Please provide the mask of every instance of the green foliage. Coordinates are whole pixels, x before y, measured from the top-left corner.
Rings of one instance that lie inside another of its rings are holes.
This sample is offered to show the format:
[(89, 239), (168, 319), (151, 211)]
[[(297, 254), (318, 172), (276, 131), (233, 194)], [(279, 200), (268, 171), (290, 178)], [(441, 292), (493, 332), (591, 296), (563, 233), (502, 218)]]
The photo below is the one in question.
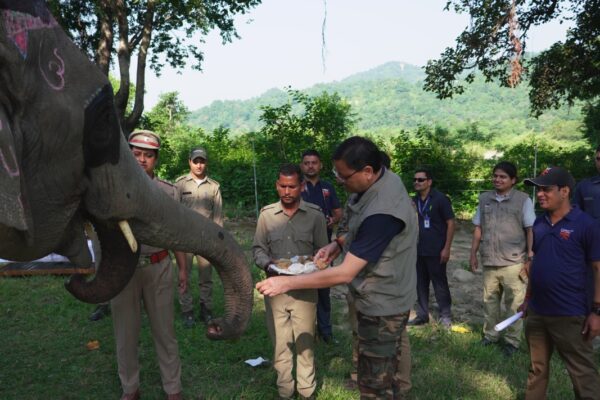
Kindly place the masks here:
[[(600, 25), (600, 2), (596, 0), (569, 1), (565, 0), (544, 0), (531, 2), (516, 2), (515, 14), (518, 21), (521, 45), (525, 49), (529, 31), (532, 27), (544, 24), (552, 20), (574, 20), (574, 27), (568, 30), (566, 41), (553, 44), (548, 50), (524, 59), (526, 75), (529, 79), (529, 92), (530, 106), (534, 115), (538, 116), (552, 108), (558, 108), (563, 104), (574, 105), (578, 100), (595, 101), (600, 95), (600, 42), (598, 36)], [(448, 98), (465, 91), (465, 85), (473, 82), (477, 71), (481, 71), (487, 82), (494, 80), (507, 87), (511, 70), (508, 66), (515, 53), (515, 45), (509, 34), (509, 22), (511, 18), (511, 1), (465, 0), (448, 0), (446, 7), (461, 13), (468, 13), (470, 17), (470, 26), (457, 37), (455, 47), (445, 49), (438, 59), (427, 62), (425, 89), (434, 92), (441, 98)], [(592, 107), (586, 111), (597, 111)]]
[[(214, 29), (218, 29), (224, 43), (231, 41), (237, 34), (234, 24), (234, 19), (236, 15), (245, 13), (259, 4), (262, 0), (219, 0), (207, 1), (201, 0), (179, 1), (158, 0), (148, 1), (118, 1), (96, 0), (91, 1), (69, 0), (49, 0), (48, 6), (60, 24), (77, 46), (93, 60), (104, 74), (108, 75), (111, 65), (119, 65), (120, 85), (115, 97), (115, 108), (120, 120), (122, 129), (127, 133), (133, 130), (139, 123), (144, 109), (145, 81), (145, 71), (147, 64), (158, 76), (165, 65), (181, 70), (191, 58), (193, 68), (200, 70), (204, 55), (199, 45), (204, 42), (202, 38)], [(137, 72), (134, 79), (130, 78), (131, 57), (137, 58)], [(134, 82), (136, 86), (133, 107), (127, 108), (130, 98), (130, 88)]]
[[(581, 123), (580, 106), (566, 107), (549, 111), (538, 118), (532, 117), (529, 113), (530, 105), (527, 86), (522, 85), (514, 89), (502, 87), (495, 83), (486, 83), (479, 79), (466, 88), (463, 95), (454, 99), (438, 100), (434, 94), (422, 90), (422, 80), (425, 76), (418, 67), (397, 63), (389, 63), (369, 71), (354, 75), (341, 81), (318, 85), (302, 91), (304, 95), (316, 97), (325, 92), (330, 93), (335, 92), (351, 106), (356, 119), (356, 128), (362, 133), (372, 133), (389, 138), (401, 130), (414, 130), (420, 126), (443, 127), (451, 132), (462, 131), (471, 136), (471, 140), (493, 144), (504, 142), (508, 139), (530, 131), (539, 133), (554, 129), (560, 137), (575, 133), (578, 138), (582, 135), (578, 127), (574, 129), (561, 123), (569, 122), (575, 125)], [(190, 124), (202, 127), (208, 131), (224, 125), (235, 135), (262, 129), (260, 110), (266, 106), (275, 108), (284, 107), (290, 101), (287, 92), (279, 90), (270, 90), (262, 96), (244, 101), (217, 101), (206, 107), (192, 112), (189, 120)], [(292, 111), (300, 107), (292, 104)]]
[[(471, 212), (477, 204), (477, 195), (481, 186), (479, 180), (481, 174), (485, 167), (485, 163), (479, 155), (465, 146), (446, 129), (440, 128), (419, 127), (414, 134), (403, 131), (389, 140), (392, 147), (391, 157), (393, 161), (392, 168), (402, 177), (404, 182), (411, 182), (416, 168), (426, 168), (431, 172), (436, 188), (450, 197), (456, 210), (462, 212)], [(412, 186), (407, 186), (410, 191)]]

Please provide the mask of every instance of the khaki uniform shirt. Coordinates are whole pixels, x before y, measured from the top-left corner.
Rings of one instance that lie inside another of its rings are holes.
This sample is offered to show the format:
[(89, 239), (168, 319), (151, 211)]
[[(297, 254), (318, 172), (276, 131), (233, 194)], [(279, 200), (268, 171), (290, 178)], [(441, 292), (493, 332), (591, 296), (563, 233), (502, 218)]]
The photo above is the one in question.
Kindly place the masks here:
[(253, 255), (256, 264), (263, 269), (267, 267), (271, 260), (283, 258), (290, 258), (297, 255), (313, 255), (319, 249), (329, 243), (327, 236), (326, 220), (319, 206), (301, 200), (298, 210), (291, 218), (284, 213), (280, 202), (265, 206), (261, 211), (257, 224), (253, 245)]
[(188, 207), (223, 227), (222, 199), (220, 189), (220, 184), (216, 181), (208, 177), (203, 182), (198, 184), (190, 172), (186, 175), (182, 176), (177, 179), (175, 185), (181, 198), (181, 202)]
[[(155, 175), (151, 180), (156, 184), (162, 189), (171, 197), (178, 202), (180, 201), (180, 197), (178, 192), (175, 186), (168, 182), (157, 178)], [(140, 256), (146, 256), (162, 251), (164, 249), (147, 245), (142, 244), (140, 250)], [(140, 257), (140, 263), (142, 263), (142, 257)]]

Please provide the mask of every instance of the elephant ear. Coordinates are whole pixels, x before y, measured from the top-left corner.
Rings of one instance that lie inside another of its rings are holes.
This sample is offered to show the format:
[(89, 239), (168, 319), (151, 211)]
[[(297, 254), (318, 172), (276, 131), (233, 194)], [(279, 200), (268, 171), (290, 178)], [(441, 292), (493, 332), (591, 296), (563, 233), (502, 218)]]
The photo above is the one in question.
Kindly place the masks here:
[(19, 159), (19, 153), (16, 145), (11, 127), (4, 107), (0, 104), (0, 189), (0, 224), (23, 231), (28, 231), (27, 217), (27, 213), (22, 200), (21, 181), (22, 177)]

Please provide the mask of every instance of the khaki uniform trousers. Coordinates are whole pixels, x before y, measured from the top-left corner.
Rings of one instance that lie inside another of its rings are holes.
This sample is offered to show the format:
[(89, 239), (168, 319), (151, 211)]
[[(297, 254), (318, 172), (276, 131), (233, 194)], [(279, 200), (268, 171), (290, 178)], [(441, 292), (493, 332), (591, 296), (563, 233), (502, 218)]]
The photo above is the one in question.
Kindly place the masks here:
[[(198, 255), (195, 255), (198, 266), (199, 276), (199, 298), (200, 304), (204, 304), (209, 310), (212, 310), (212, 266), (207, 260)], [(179, 294), (179, 300), (182, 312), (185, 313), (193, 310), (193, 296), (191, 292), (191, 285), (188, 285), (185, 292)], [(194, 254), (188, 253), (186, 256), (186, 260), (188, 277), (190, 277), (192, 272)]]
[(173, 269), (170, 258), (166, 257), (158, 263), (137, 268), (133, 277), (121, 293), (111, 300), (112, 316), (116, 345), (118, 368), (118, 372), (122, 387), (124, 393), (133, 393), (139, 388), (140, 382), (139, 376), (140, 370), (138, 351), (138, 346), (141, 324), (142, 300), (149, 320), (156, 353), (158, 358), (163, 389), (168, 394), (173, 394), (181, 391), (181, 364), (178, 352), (178, 345), (174, 329), (173, 278)]
[[(411, 378), (412, 363), (411, 362), (411, 350), (409, 336), (406, 328), (402, 331), (401, 342), (401, 352), (397, 372), (394, 377), (394, 386), (399, 388), (400, 398), (406, 397), (412, 387)], [(358, 368), (358, 326), (356, 310), (352, 297), (349, 293), (345, 296), (348, 304), (349, 319), (352, 331), (352, 343), (353, 347), (352, 356), (352, 363), (351, 380), (356, 383), (358, 382), (357, 372)]]
[[(500, 334), (494, 330), (494, 326), (506, 318), (516, 313), (519, 306), (523, 303), (526, 289), (526, 284), (519, 275), (524, 264), (520, 263), (514, 265), (501, 267), (487, 266), (483, 266), (484, 290), (483, 296), (484, 310), (484, 337), (493, 342), (499, 341)], [(523, 325), (522, 318), (506, 329), (504, 337), (505, 342), (515, 347), (519, 347)], [(506, 314), (501, 314), (501, 304), (503, 295)]]
[(279, 396), (286, 398), (292, 398), (294, 394), (294, 379), (292, 375), (294, 353), (292, 349), (295, 344), (296, 356), (296, 371), (297, 383), (296, 388), (299, 394), (306, 397), (310, 397), (316, 388), (314, 354), (314, 338), (316, 319), (316, 313), (317, 293), (316, 289), (291, 290), (290, 292), (272, 297), (265, 297), (265, 307), (268, 331), (274, 347), (273, 364), (277, 374), (277, 383)]
[(525, 336), (529, 346), (531, 363), (529, 371), (525, 396), (526, 400), (545, 400), (548, 383), (551, 357), (555, 347), (564, 362), (572, 382), (576, 399), (600, 399), (600, 379), (594, 359), (592, 341), (585, 341), (581, 333), (586, 316), (564, 316), (548, 317), (537, 314), (529, 309), (525, 321)]

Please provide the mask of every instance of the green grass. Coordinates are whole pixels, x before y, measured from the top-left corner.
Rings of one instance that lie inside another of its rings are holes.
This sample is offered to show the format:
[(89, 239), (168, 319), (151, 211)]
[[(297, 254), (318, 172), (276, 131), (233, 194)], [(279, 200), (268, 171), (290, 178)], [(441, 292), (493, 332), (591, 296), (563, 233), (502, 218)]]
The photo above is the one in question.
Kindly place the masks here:
[[(118, 399), (121, 393), (116, 367), (115, 349), (111, 318), (89, 323), (88, 318), (93, 306), (76, 301), (63, 287), (64, 277), (34, 277), (30, 278), (0, 278), (1, 301), (0, 307), (0, 399)], [(473, 333), (463, 334), (443, 331), (434, 325), (410, 329), (413, 360), (411, 399), (522, 399), (528, 367), (528, 357), (525, 350), (510, 359), (504, 358), (498, 348), (478, 346), (480, 326), (471, 327)], [(264, 323), (264, 305), (260, 295), (255, 294), (253, 315), (247, 332), (238, 341), (212, 342), (205, 338), (202, 324), (187, 330), (176, 317), (176, 329), (182, 363), (184, 393), (187, 399), (271, 399), (276, 397), (275, 374), (271, 368), (251, 368), (243, 360), (260, 356), (271, 360), (272, 347)], [(359, 399), (358, 393), (346, 390), (342, 384), (350, 372), (351, 344), (344, 299), (332, 298), (334, 313), (334, 329), (340, 344), (329, 346), (317, 342), (316, 349), (318, 399)], [(148, 324), (145, 318), (140, 341), (141, 389), (144, 400), (164, 399), (156, 358)], [(573, 397), (569, 378), (560, 360), (554, 357), (548, 399), (565, 399)], [(251, 231), (248, 226), (229, 226), (247, 252), (251, 242)], [(215, 274), (215, 313), (222, 314), (222, 293), (219, 281)], [(86, 342), (98, 339), (101, 348), (91, 351), (86, 348)], [(253, 269), (254, 279), (260, 279), (262, 273)], [(180, 306), (175, 300), (177, 317)], [(197, 288), (194, 273), (192, 286)]]

